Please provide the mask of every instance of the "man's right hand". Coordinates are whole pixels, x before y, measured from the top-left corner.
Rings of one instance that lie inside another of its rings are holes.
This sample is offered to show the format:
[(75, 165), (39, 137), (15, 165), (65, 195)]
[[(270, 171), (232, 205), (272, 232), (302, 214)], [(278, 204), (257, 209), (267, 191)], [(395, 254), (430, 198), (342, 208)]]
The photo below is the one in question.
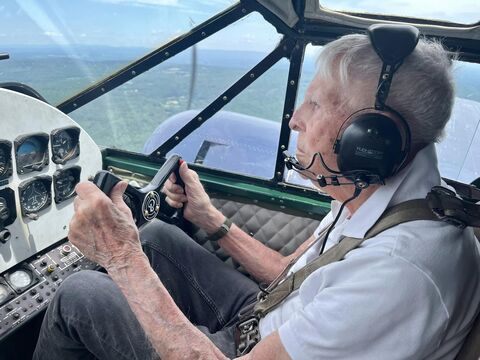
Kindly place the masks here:
[(208, 233), (214, 232), (223, 222), (225, 217), (213, 206), (208, 195), (205, 191), (196, 172), (188, 168), (187, 163), (183, 161), (179, 168), (179, 173), (184, 183), (184, 188), (176, 183), (175, 185), (176, 178), (173, 172), (166, 182), (162, 190), (167, 196), (166, 201), (171, 207), (178, 208), (184, 207), (183, 216), (189, 221), (203, 229)]

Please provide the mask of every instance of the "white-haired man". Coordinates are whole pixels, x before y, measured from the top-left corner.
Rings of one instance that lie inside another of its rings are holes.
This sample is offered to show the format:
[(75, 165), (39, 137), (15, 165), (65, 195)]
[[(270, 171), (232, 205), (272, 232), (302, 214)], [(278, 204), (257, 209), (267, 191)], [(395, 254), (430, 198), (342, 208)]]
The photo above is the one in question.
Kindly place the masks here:
[[(126, 184), (119, 183), (108, 198), (90, 182), (77, 185), (76, 212), (70, 226), (69, 238), (89, 257), (104, 267), (109, 275), (84, 271), (66, 280), (47, 312), (35, 355), (36, 359), (138, 358), (159, 357), (163, 359), (209, 359), (235, 357), (235, 332), (239, 310), (255, 301), (258, 290), (256, 283), (226, 266), (176, 228), (154, 222), (139, 234), (122, 199)], [(259, 321), (260, 340), (244, 359), (454, 359), (475, 318), (480, 297), (479, 251), (473, 233), (441, 222), (422, 220), (397, 225), (369, 239), (338, 261), (317, 269), (277, 307)], [(453, 101), (451, 61), (439, 44), (422, 40), (396, 73), (386, 104), (401, 114), (411, 129), (412, 139), (406, 165), (383, 185), (373, 184), (347, 205), (327, 239), (326, 248), (334, 246), (345, 237), (363, 238), (387, 208), (411, 199), (424, 198), (432, 186), (441, 184), (434, 147), (450, 115)], [(382, 63), (365, 35), (349, 35), (325, 46), (318, 60), (318, 72), (308, 89), (304, 101), (294, 113), (289, 126), (298, 133), (297, 158), (305, 166), (320, 152), (328, 168), (337, 169), (337, 156), (332, 150), (337, 134), (347, 118), (358, 110), (372, 106)], [(339, 204), (352, 196), (353, 186), (328, 186), (324, 188), (334, 199), (331, 213), (327, 215), (316, 232), (294, 254), (285, 257), (263, 245), (234, 225), (217, 242), (259, 282), (272, 282), (294, 258), (290, 272), (295, 272), (319, 256), (321, 241), (307, 249), (338, 213)], [(211, 203), (196, 174), (183, 163), (180, 168), (184, 189), (169, 180), (164, 189), (172, 206), (183, 206), (185, 218), (213, 235), (226, 219)], [(315, 174), (329, 174), (322, 162), (314, 162), (310, 170)]]

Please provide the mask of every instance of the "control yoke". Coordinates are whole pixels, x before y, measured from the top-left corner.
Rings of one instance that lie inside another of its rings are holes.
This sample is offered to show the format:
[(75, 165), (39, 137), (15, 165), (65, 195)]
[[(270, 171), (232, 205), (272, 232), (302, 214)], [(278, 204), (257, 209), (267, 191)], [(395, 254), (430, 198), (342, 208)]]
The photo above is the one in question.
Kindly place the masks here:
[[(125, 202), (132, 212), (133, 217), (138, 228), (139, 226), (156, 218), (158, 218), (164, 221), (178, 226), (183, 222), (183, 208), (177, 209), (170, 207), (165, 200), (165, 195), (160, 191), (166, 181), (172, 172), (176, 175), (176, 183), (183, 187), (184, 185), (179, 174), (179, 168), (181, 161), (181, 157), (177, 155), (171, 155), (166, 161), (149, 184), (142, 188), (135, 188), (129, 184), (126, 189), (123, 198)], [(95, 175), (93, 182), (96, 186), (106, 194), (109, 195), (113, 187), (122, 179), (108, 171), (102, 170)]]

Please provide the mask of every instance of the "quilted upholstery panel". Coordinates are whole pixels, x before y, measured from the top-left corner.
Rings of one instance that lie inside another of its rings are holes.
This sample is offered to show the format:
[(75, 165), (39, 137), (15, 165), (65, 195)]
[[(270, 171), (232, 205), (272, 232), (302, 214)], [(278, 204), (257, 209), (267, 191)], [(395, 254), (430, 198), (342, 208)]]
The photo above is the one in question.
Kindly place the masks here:
[[(309, 238), (319, 223), (319, 221), (307, 218), (303, 218), (263, 208), (250, 204), (245, 204), (229, 200), (217, 199), (212, 199), (213, 204), (227, 217), (240, 228), (271, 248), (281, 252), (282, 254), (287, 255), (293, 252), (301, 243)], [(218, 245), (205, 239), (206, 235), (203, 231), (198, 229), (193, 232), (193, 238), (209, 250), (213, 252), (221, 259), (239, 269), (239, 267)]]

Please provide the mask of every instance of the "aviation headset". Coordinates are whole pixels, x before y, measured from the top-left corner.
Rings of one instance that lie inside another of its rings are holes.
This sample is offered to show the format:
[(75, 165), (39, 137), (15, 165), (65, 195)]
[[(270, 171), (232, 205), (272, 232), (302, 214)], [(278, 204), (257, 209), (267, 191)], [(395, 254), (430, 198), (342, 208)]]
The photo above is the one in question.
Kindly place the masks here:
[[(399, 68), (403, 61), (414, 49), (418, 42), (419, 32), (417, 28), (407, 25), (376, 24), (369, 27), (367, 32), (373, 47), (383, 63), (375, 98), (375, 106), (357, 111), (348, 117), (340, 129), (334, 143), (333, 150), (337, 157), (338, 172), (332, 171), (350, 180), (356, 185), (363, 188), (372, 183), (383, 183), (385, 179), (396, 174), (404, 165), (410, 150), (411, 136), (408, 124), (399, 113), (385, 105), (394, 73)], [(335, 175), (332, 182), (335, 186)]]

